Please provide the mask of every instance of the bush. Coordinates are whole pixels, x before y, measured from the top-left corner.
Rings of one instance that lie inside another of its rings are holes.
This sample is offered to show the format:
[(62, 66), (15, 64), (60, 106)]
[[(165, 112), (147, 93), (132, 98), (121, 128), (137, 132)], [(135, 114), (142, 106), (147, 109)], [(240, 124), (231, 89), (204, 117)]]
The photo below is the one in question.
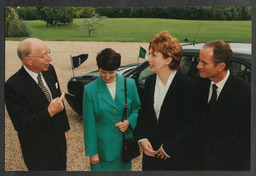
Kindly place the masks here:
[(103, 16), (107, 16), (111, 18), (129, 17), (134, 18), (160, 18), (175, 19), (198, 20), (247, 20), (251, 19), (251, 7), (125, 7), (127, 8), (119, 7), (96, 7), (96, 12)]
[(19, 18), (19, 17), (15, 11), (15, 9), (11, 7), (6, 7), (5, 10), (5, 37), (28, 37), (30, 36), (30, 32), (26, 26)]
[(96, 9), (96, 13), (97, 13), (102, 16), (106, 16), (110, 18), (118, 18), (129, 17), (131, 10), (131, 8), (129, 7), (97, 7)]

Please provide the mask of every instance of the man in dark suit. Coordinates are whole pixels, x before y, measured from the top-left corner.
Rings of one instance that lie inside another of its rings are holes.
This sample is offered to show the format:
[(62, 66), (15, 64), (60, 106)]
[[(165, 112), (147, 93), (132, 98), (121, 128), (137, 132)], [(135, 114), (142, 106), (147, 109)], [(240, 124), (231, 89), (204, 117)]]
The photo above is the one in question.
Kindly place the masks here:
[(6, 81), (5, 86), (5, 99), (7, 110), (15, 129), (17, 131), (25, 163), (29, 170), (66, 170), (66, 144), (68, 136), (66, 132), (70, 129), (69, 124), (62, 100), (64, 93), (61, 97), (61, 92), (56, 73), (53, 66), (49, 63), (52, 59), (50, 56), (50, 51), (44, 42), (35, 38), (30, 38), (22, 41), (19, 45), (17, 51), (18, 55), (21, 60), (23, 65), (18, 72), (17, 72)]
[(229, 69), (233, 60), (233, 53), (229, 45), (223, 41), (219, 40), (215, 41), (207, 42), (200, 52), (200, 60), (197, 67), (200, 71), (200, 77), (203, 78), (199, 80), (200, 90), (200, 95), (202, 115), (202, 124), (200, 134), (202, 135), (203, 149), (203, 157), (204, 169), (209, 170), (250, 170), (250, 137), (251, 93), (250, 84), (231, 73)]

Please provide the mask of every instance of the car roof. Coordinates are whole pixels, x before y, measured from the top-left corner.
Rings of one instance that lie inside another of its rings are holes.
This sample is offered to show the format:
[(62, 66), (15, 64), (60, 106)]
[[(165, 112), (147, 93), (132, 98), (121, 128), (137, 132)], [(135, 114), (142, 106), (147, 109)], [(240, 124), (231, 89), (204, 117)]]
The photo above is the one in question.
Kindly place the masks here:
[[(239, 53), (251, 55), (251, 43), (227, 43), (229, 44), (231, 48), (234, 53)], [(185, 49), (193, 49), (200, 50), (202, 48), (205, 43), (195, 43), (197, 44), (192, 45), (194, 44), (183, 45), (182, 48)]]

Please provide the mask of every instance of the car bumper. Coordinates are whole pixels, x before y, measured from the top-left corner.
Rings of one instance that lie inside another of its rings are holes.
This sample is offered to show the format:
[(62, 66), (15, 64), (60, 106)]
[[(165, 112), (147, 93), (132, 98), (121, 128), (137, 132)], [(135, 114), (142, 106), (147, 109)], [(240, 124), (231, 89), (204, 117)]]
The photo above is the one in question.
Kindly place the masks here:
[(65, 98), (70, 106), (71, 106), (72, 109), (80, 115), (82, 115), (82, 102), (79, 102), (78, 98), (74, 95), (69, 93), (70, 92), (66, 92), (65, 94)]

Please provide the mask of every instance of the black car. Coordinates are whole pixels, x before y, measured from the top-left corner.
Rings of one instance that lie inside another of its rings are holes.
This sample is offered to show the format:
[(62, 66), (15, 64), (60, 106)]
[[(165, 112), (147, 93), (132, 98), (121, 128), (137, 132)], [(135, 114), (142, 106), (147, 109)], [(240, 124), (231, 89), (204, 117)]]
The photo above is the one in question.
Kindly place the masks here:
[[(74, 111), (81, 115), (82, 115), (82, 108), (83, 90), (85, 85), (91, 82), (96, 79), (100, 76), (98, 71), (94, 71), (84, 75), (80, 75), (72, 77), (69, 81), (67, 86), (68, 90), (65, 95), (67, 101)], [(234, 53), (234, 60), (231, 67), (230, 71), (236, 75), (250, 82), (251, 80), (251, 44), (245, 43), (229, 43)], [(118, 69), (118, 74), (119, 74), (125, 77), (129, 77), (134, 79), (136, 83), (139, 94), (141, 96), (143, 95), (143, 91), (146, 78), (150, 75), (153, 74), (150, 70), (149, 65), (147, 61), (141, 63), (134, 63), (123, 66)], [(182, 73), (192, 78), (199, 72), (196, 67), (198, 63), (199, 52), (203, 45), (203, 43), (199, 44), (191, 45), (182, 45), (183, 51), (182, 64), (180, 69)]]

